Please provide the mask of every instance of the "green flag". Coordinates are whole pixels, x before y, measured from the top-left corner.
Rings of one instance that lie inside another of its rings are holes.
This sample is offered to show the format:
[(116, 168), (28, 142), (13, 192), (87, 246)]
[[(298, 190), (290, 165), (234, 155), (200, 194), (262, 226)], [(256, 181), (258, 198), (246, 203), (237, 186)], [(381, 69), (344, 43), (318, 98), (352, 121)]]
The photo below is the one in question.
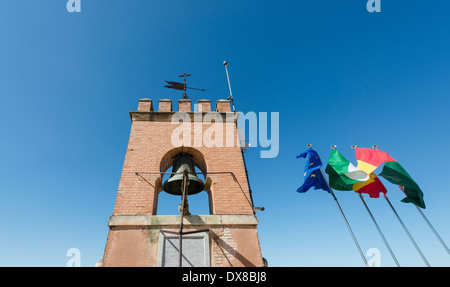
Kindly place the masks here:
[(398, 185), (405, 192), (406, 197), (401, 201), (407, 203), (412, 203), (424, 209), (425, 209), (425, 203), (423, 199), (423, 193), (418, 185), (411, 177), (401, 165), (392, 158), (388, 156), (382, 171), (380, 175), (390, 182)]
[(330, 187), (337, 190), (353, 190), (353, 185), (354, 183), (367, 181), (369, 179), (369, 175), (363, 171), (357, 168), (340, 154), (339, 151), (333, 149), (330, 154), (325, 172), (329, 174), (329, 179)]

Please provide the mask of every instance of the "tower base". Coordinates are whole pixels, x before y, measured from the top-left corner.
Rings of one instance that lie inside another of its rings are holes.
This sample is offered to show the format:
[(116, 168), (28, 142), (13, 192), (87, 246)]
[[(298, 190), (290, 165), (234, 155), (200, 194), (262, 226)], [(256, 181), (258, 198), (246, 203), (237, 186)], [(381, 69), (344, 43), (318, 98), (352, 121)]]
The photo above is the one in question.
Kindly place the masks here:
[[(183, 217), (183, 233), (193, 231), (205, 230), (201, 232), (188, 234), (182, 236), (183, 252), (182, 267), (190, 267), (210, 266), (215, 267), (262, 267), (264, 263), (261, 254), (257, 232), (257, 217), (253, 215), (191, 215)], [(110, 217), (108, 225), (110, 229), (108, 235), (103, 261), (103, 266), (125, 266), (150, 267), (179, 266), (179, 252), (178, 248), (179, 238), (180, 216), (146, 215), (116, 215)]]

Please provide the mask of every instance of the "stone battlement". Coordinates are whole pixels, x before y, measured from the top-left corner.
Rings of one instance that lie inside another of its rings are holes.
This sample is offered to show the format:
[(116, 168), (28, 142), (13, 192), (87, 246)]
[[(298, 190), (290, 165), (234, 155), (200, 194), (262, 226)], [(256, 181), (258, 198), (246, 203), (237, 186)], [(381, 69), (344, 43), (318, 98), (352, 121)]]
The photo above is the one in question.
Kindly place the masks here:
[[(158, 112), (211, 112), (211, 101), (203, 99), (197, 101), (197, 109), (193, 111), (192, 103), (191, 99), (178, 99), (178, 110), (173, 110), (172, 105), (172, 100), (168, 99), (160, 99), (158, 102)], [(147, 98), (139, 100), (138, 112), (156, 112), (155, 107), (152, 100)], [(216, 102), (214, 111), (222, 113), (227, 112), (231, 112), (230, 101), (228, 100), (221, 99)]]

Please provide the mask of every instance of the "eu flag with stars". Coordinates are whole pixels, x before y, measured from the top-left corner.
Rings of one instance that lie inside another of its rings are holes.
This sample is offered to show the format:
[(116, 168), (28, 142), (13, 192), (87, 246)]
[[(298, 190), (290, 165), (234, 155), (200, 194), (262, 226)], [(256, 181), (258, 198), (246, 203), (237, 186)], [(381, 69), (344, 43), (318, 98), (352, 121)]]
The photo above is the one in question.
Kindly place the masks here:
[(297, 189), (297, 192), (302, 193), (306, 192), (313, 186), (315, 190), (318, 189), (322, 189), (330, 193), (331, 191), (323, 174), (321, 170), (322, 164), (318, 153), (311, 148), (310, 147), (307, 151), (296, 157), (299, 158), (306, 158), (307, 162), (305, 167), (304, 178), (304, 182), (302, 186)]

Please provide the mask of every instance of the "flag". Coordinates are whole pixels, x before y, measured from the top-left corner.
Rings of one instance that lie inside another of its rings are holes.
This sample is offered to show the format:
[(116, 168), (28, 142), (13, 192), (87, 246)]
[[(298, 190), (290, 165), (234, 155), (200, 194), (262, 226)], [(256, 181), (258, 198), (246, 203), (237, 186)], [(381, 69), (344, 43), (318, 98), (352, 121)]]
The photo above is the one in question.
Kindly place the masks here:
[(387, 191), (385, 187), (376, 175), (372, 172), (369, 176), (369, 180), (368, 180), (364, 182), (358, 182), (353, 184), (353, 190), (358, 193), (364, 193), (368, 194), (371, 198), (377, 198), (379, 197), (379, 193), (381, 192), (386, 195)]
[(318, 153), (311, 148), (310, 147), (307, 151), (296, 157), (299, 158), (307, 158), (304, 175), (304, 182), (302, 186), (297, 189), (297, 192), (302, 193), (306, 192), (313, 186), (315, 190), (318, 189), (322, 189), (330, 193), (332, 193), (321, 170), (322, 164)]
[(169, 84), (164, 86), (164, 87), (178, 90), (185, 90), (186, 86), (186, 84), (177, 82), (170, 81), (166, 81), (167, 84)]
[(391, 157), (389, 155), (384, 165), (382, 171), (380, 175), (390, 182), (399, 185), (400, 189), (405, 193), (406, 197), (401, 201), (407, 203), (412, 203), (424, 209), (426, 208), (425, 203), (423, 199), (423, 193), (418, 185), (411, 177), (401, 165)]
[(387, 153), (376, 149), (362, 148), (356, 148), (355, 150), (355, 154), (357, 161), (357, 168), (362, 170), (368, 174), (370, 174), (377, 168), (384, 163), (388, 156), (388, 154)]
[(369, 179), (369, 175), (363, 171), (357, 168), (351, 163), (344, 158), (337, 150), (332, 149), (325, 172), (329, 174), (330, 187), (334, 189), (341, 190), (353, 190), (353, 185), (354, 183), (367, 181)]

